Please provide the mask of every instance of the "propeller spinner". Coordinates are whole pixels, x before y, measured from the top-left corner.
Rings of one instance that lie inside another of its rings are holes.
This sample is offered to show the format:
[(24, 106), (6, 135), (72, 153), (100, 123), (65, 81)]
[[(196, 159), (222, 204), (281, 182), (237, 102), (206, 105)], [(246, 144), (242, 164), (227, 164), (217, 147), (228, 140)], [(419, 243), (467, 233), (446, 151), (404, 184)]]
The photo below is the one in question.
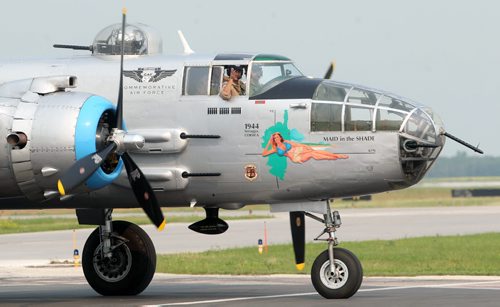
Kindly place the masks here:
[[(75, 162), (58, 181), (58, 190), (60, 194), (64, 196), (82, 184), (93, 174), (100, 168), (103, 163), (113, 155), (120, 157), (124, 162), (130, 184), (137, 200), (147, 215), (160, 231), (164, 228), (166, 221), (164, 217), (155, 195), (148, 181), (140, 169), (127, 152), (126, 150), (134, 147), (138, 148), (142, 148), (144, 144), (144, 139), (142, 136), (129, 134), (124, 130), (123, 117), (123, 70), (124, 48), (124, 40), (122, 37), (121, 44), (120, 73), (120, 80), (116, 114), (115, 120), (112, 122), (116, 125), (111, 129), (111, 134), (108, 138), (105, 148), (84, 157)], [(122, 34), (125, 33), (126, 17), (126, 9), (124, 8), (122, 12)]]

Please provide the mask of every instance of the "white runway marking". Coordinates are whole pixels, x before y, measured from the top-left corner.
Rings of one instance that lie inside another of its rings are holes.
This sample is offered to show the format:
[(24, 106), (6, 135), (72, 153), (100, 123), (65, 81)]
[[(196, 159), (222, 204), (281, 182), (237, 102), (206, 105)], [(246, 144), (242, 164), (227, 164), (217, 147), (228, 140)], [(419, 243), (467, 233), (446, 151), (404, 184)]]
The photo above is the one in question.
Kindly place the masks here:
[(260, 299), (270, 299), (275, 298), (292, 297), (303, 296), (316, 295), (320, 295), (316, 292), (310, 292), (308, 293), (297, 293), (293, 294), (273, 295), (266, 296), (246, 297), (241, 297), (225, 299), (198, 301), (183, 302), (175, 303), (171, 303), (155, 305), (144, 305), (147, 306), (173, 306), (190, 305), (201, 304), (220, 303), (227, 302), (240, 301)]
[[(444, 284), (426, 285), (403, 286), (393, 287), (380, 288), (362, 289), (357, 291), (360, 292), (371, 292), (380, 291), (395, 290), (399, 290), (419, 288), (443, 288), (458, 287), (462, 287), (462, 289), (479, 289), (477, 288), (466, 288), (461, 286), (468, 286), (485, 284), (500, 283), (500, 281), (485, 281), (483, 282), (477, 282), (455, 283)], [(499, 289), (496, 290), (500, 290), (500, 287)]]
[[(438, 284), (426, 285), (404, 286), (389, 287), (381, 288), (361, 289), (357, 292), (373, 292), (380, 291), (399, 290), (421, 288), (444, 288), (457, 287), (457, 289), (466, 289), (489, 290), (500, 290), (500, 288), (468, 288), (465, 286), (471, 286), (489, 284), (500, 283), (500, 281), (495, 281), (471, 282), (458, 283)], [(155, 305), (144, 305), (147, 306), (181, 306), (185, 305), (208, 304), (229, 302), (264, 299), (269, 299), (289, 297), (307, 296), (316, 295), (320, 295), (316, 292), (309, 292), (305, 293), (300, 293), (277, 295), (260, 296), (250, 297), (239, 297), (233, 298), (212, 300), (196, 301), (192, 301), (175, 303), (171, 303)]]

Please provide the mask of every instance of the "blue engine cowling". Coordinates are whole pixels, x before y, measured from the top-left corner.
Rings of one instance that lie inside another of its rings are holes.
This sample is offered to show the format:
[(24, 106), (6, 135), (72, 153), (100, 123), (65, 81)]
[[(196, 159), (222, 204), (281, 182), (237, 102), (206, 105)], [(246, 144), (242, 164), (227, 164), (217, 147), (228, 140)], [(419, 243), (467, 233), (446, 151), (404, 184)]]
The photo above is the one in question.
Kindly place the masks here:
[[(114, 117), (115, 111), (115, 107), (109, 101), (102, 97), (98, 96), (91, 96), (86, 100), (81, 109), (76, 123), (75, 134), (75, 158), (78, 160), (97, 151), (96, 137), (98, 134), (98, 130), (101, 119), (106, 113)], [(113, 182), (118, 177), (122, 170), (123, 166), (123, 162), (120, 157), (118, 163), (112, 172), (107, 173), (100, 167), (86, 182), (86, 186), (91, 190), (99, 189)]]

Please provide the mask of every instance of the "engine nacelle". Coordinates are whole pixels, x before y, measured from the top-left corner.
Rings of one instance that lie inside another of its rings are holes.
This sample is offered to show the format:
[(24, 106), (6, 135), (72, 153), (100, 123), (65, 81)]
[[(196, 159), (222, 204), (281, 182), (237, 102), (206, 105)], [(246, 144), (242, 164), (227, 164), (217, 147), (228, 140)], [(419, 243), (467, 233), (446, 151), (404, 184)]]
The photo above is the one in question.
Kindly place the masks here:
[[(9, 188), (0, 192), (0, 196), (13, 196), (19, 194), (19, 190), (31, 200), (38, 201), (45, 199), (49, 195), (53, 195), (57, 185), (57, 181), (75, 161), (102, 148), (109, 133), (109, 126), (113, 124), (115, 107), (106, 98), (85, 93), (60, 91), (43, 95), (34, 92), (32, 87), (19, 98), (0, 98), (0, 134), (4, 141), (4, 148), (0, 154), (0, 160), (11, 162), (7, 164), (0, 162), (0, 182), (9, 182)], [(123, 162), (117, 158), (113, 161), (109, 161), (89, 178), (81, 189), (86, 191), (98, 189), (113, 182), (119, 175), (123, 167)], [(5, 84), (0, 90), (0, 97), (5, 89)]]

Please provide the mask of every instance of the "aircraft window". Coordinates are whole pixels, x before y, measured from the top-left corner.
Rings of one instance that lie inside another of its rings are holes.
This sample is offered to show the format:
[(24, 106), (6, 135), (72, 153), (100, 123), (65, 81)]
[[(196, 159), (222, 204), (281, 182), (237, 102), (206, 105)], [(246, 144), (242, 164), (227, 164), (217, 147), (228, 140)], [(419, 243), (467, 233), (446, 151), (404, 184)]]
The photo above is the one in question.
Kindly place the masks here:
[(210, 95), (218, 95), (221, 89), (221, 84), (223, 73), (223, 66), (213, 66), (212, 69), (211, 80), (210, 91)]
[(343, 102), (345, 98), (346, 92), (346, 88), (327, 82), (322, 82), (317, 88), (314, 94), (312, 99), (314, 100), (333, 101)]
[(360, 89), (354, 88), (349, 93), (346, 102), (373, 105), (377, 102), (377, 98), (379, 98), (373, 92), (365, 91)]
[(262, 93), (279, 84), (286, 80), (303, 75), (292, 63), (254, 63), (252, 67), (253, 70), (258, 70), (259, 67), (262, 72), (261, 78), (251, 78), (251, 82), (250, 87), (256, 89), (251, 91), (251, 96), (257, 95)]
[(342, 123), (342, 104), (318, 103), (312, 103), (311, 116), (311, 131), (341, 131)]
[(433, 143), (436, 141), (435, 138), (436, 133), (432, 122), (428, 116), (421, 110), (417, 109), (416, 111), (412, 113), (405, 126), (404, 131), (408, 134), (416, 137)]
[(345, 116), (345, 131), (372, 131), (372, 118), (374, 109), (370, 108), (366, 108), (354, 106), (346, 105)]
[(223, 69), (223, 76), (222, 80), (223, 84), (223, 86), (225, 82), (229, 81), (231, 70), (234, 66), (239, 67), (243, 70), (242, 71), (240, 80), (242, 84), (241, 95), (246, 95), (247, 74), (248, 69), (247, 65), (225, 65)]
[(382, 95), (379, 99), (378, 105), (380, 106), (389, 107), (389, 106), (392, 102), (392, 98), (384, 95)]
[(251, 70), (250, 83), (249, 96), (251, 97), (258, 93), (262, 87), (262, 81), (263, 71), (262, 66), (264, 65), (258, 64), (253, 64)]
[(207, 95), (208, 91), (208, 83), (209, 67), (203, 67), (185, 67), (183, 85), (183, 95)]
[(269, 82), (273, 79), (277, 77), (281, 77), (283, 76), (282, 71), (282, 67), (277, 65), (266, 65), (268, 66), (261, 65), (263, 72), (261, 79), (261, 83), (265, 84)]
[[(122, 28), (120, 24), (115, 24), (103, 29), (96, 37), (93, 44), (94, 49), (93, 54), (119, 55), (121, 52)], [(147, 37), (143, 30), (134, 25), (127, 25), (125, 29), (124, 54), (129, 55), (142, 55), (148, 53), (148, 42)]]
[(395, 98), (389, 97), (384, 95), (384, 96), (379, 99), (379, 106), (383, 106), (386, 107), (400, 110), (409, 112), (415, 108), (414, 106), (403, 101)]
[(423, 107), (422, 110), (428, 114), (432, 119), (437, 126), (443, 126), (444, 124), (442, 120), (439, 116), (438, 114), (434, 113), (432, 109), (428, 107)]
[(403, 121), (407, 114), (405, 113), (400, 113), (395, 111), (383, 109), (378, 109), (377, 117), (376, 122), (376, 130), (381, 131), (399, 131), (403, 122)]

